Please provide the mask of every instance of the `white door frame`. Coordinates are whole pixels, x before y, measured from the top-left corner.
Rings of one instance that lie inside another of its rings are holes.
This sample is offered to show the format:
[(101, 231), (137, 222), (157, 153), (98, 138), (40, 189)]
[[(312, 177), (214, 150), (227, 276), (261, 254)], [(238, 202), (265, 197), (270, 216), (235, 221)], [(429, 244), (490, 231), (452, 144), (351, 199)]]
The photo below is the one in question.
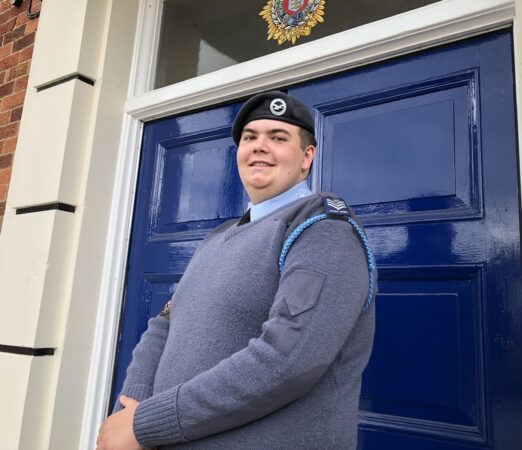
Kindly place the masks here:
[(90, 450), (94, 447), (99, 426), (104, 417), (110, 393), (124, 285), (126, 266), (143, 123), (150, 120), (242, 97), (258, 91), (294, 83), (401, 55), (512, 25), (515, 21), (515, 0), (444, 0), (424, 7), (278, 52), (156, 90), (152, 90), (161, 19), (161, 0), (141, 0), (132, 71), (119, 151), (109, 230), (107, 240), (95, 335), (83, 419), (80, 449)]

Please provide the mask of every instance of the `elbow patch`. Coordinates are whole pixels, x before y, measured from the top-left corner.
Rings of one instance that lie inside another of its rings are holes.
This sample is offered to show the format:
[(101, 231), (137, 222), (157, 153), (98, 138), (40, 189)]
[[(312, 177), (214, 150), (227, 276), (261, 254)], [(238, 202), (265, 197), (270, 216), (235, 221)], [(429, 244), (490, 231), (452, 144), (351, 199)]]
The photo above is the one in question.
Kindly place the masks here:
[(323, 285), (325, 278), (323, 274), (309, 270), (303, 269), (296, 269), (289, 274), (282, 292), (283, 302), (276, 315), (268, 321), (262, 335), (263, 339), (283, 355), (288, 356), (297, 343), (312, 315)]

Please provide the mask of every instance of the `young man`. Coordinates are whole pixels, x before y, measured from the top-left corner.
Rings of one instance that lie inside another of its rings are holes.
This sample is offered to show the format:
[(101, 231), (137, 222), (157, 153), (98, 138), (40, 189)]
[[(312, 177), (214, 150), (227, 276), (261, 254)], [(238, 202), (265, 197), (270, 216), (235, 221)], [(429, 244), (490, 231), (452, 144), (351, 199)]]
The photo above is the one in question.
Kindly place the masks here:
[[(247, 213), (240, 219), (227, 222), (211, 232), (193, 257), (171, 300), (159, 316), (150, 320), (149, 327), (134, 351), (118, 406), (100, 429), (97, 450), (127, 450), (156, 447), (164, 449), (355, 449), (361, 376), (370, 355), (374, 328), (373, 285), (375, 281), (371, 253), (365, 245), (361, 229), (353, 219), (350, 224), (344, 216), (350, 212), (344, 203), (328, 194), (312, 194), (305, 182), (315, 155), (314, 120), (304, 104), (294, 97), (276, 91), (256, 95), (244, 104), (233, 123), (232, 135), (238, 147), (237, 160), (240, 177), (251, 201)], [(282, 248), (297, 227), (313, 217), (281, 258)]]

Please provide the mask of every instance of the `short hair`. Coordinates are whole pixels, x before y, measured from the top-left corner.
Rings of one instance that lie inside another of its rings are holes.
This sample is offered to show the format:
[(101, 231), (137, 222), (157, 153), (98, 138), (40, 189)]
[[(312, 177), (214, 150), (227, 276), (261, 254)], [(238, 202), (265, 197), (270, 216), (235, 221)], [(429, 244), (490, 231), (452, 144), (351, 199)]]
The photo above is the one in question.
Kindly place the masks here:
[(310, 145), (316, 146), (317, 144), (316, 140), (313, 134), (309, 131), (305, 129), (301, 128), (299, 128), (300, 145), (301, 145), (302, 150), (304, 150)]
[[(300, 146), (303, 151), (310, 145), (316, 146), (317, 142), (313, 134), (309, 131), (305, 129), (301, 128), (299, 128)], [(311, 173), (313, 164), (313, 162), (308, 171), (307, 176)]]

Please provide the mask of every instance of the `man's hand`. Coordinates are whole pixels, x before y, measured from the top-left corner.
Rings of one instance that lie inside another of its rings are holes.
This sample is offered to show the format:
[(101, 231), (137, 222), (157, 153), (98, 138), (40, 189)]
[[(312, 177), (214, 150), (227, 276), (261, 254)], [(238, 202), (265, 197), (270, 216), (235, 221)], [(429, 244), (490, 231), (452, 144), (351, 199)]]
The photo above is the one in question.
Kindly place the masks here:
[(134, 413), (139, 403), (137, 400), (122, 395), (119, 400), (121, 404), (124, 408), (118, 412), (108, 417), (100, 428), (98, 437), (96, 450), (143, 450), (136, 439), (133, 430), (133, 421)]

